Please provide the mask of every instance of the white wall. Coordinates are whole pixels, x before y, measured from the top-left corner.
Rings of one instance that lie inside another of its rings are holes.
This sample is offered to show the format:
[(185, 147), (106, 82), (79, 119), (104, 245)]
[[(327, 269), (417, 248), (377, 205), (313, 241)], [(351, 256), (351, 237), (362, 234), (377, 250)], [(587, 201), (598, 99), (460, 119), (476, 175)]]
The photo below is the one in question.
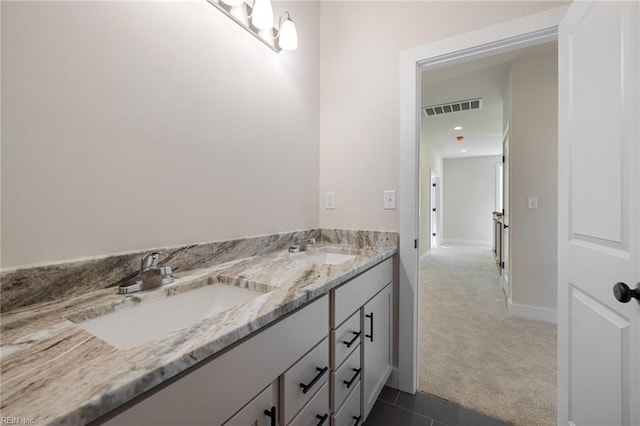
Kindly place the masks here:
[[(399, 176), (399, 54), (404, 49), (558, 6), (561, 2), (275, 2), (275, 11), (290, 10), (298, 28), (301, 47), (294, 52), (275, 54), (204, 1), (197, 2), (2, 2), (2, 267), (7, 267), (164, 246), (298, 229), (312, 226), (398, 230), (398, 210), (383, 210), (383, 189), (397, 189)], [(324, 210), (324, 191), (336, 191), (337, 209)]]
[[(431, 229), (431, 174), (433, 173), (442, 179), (443, 173), (443, 161), (439, 153), (433, 148), (425, 134), (421, 132), (420, 151), (420, 220), (419, 230), (420, 232), (419, 241), (419, 255), (422, 256), (430, 249), (430, 238), (432, 232), (436, 232), (437, 235), (441, 235), (442, 229), (442, 214), (438, 215), (440, 223), (435, 231)], [(440, 193), (440, 205), (442, 205), (442, 190)]]
[(483, 157), (475, 157), (444, 159), (443, 196), (443, 220), (444, 226), (443, 235), (445, 242), (453, 242), (483, 245), (491, 245), (493, 236), (493, 218), (492, 213), (495, 209), (495, 174), (496, 164), (501, 162), (501, 156), (485, 156)]
[(322, 200), (320, 216), (320, 227), (361, 228), (398, 230), (398, 210), (383, 210), (383, 190), (397, 188), (399, 184), (399, 120), (400, 52), (406, 49), (561, 5), (567, 2), (321, 2), (320, 88), (320, 199), (324, 200), (324, 191), (335, 191), (337, 202), (336, 210), (325, 210)]
[[(512, 301), (514, 305), (529, 306), (551, 310), (556, 310), (557, 300), (557, 52), (544, 55), (517, 59), (512, 63), (511, 72), (510, 174), (510, 248)], [(527, 208), (527, 197), (538, 197), (538, 208), (532, 211)]]
[(297, 24), (300, 48), (293, 52), (274, 53), (205, 1), (188, 2), (2, 2), (2, 267), (7, 267), (127, 251), (314, 227), (318, 226), (319, 50), (319, 3), (275, 3), (276, 12), (288, 9)]

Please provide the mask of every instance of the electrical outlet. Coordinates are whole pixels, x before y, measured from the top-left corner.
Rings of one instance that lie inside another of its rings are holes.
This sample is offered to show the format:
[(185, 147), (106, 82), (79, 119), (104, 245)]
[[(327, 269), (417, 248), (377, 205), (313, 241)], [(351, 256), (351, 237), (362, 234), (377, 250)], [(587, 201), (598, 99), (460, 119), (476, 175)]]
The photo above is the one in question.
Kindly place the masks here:
[(385, 190), (384, 193), (384, 209), (396, 209), (396, 190)]
[(527, 204), (528, 209), (537, 209), (538, 207), (538, 201), (537, 197), (528, 197)]
[(325, 203), (326, 209), (335, 209), (335, 201), (336, 203), (335, 196), (335, 192), (326, 192), (326, 198)]

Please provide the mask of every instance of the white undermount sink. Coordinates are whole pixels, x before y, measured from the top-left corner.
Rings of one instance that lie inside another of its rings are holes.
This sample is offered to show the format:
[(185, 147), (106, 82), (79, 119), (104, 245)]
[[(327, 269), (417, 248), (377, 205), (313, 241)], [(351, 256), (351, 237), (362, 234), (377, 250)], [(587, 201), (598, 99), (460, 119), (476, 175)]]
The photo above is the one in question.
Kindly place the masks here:
[(264, 293), (224, 284), (212, 284), (176, 295), (148, 301), (127, 309), (120, 310), (76, 324), (80, 327), (119, 349), (128, 349), (194, 324), (205, 318), (227, 310), (261, 295)]
[(325, 251), (318, 251), (316, 252), (311, 251), (307, 252), (303, 252), (305, 260), (310, 260), (314, 262), (319, 263), (333, 265), (337, 265), (343, 263), (356, 257), (355, 255)]

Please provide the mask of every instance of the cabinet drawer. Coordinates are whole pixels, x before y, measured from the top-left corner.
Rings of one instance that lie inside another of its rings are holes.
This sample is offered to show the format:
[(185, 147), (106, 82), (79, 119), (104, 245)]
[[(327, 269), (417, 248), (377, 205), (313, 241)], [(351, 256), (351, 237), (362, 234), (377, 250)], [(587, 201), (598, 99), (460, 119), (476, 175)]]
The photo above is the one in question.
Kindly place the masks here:
[(361, 342), (361, 332), (360, 309), (359, 309), (341, 325), (336, 330), (332, 330), (331, 335), (332, 342), (331, 344), (333, 365), (332, 366), (334, 370), (337, 370), (347, 357)]
[(322, 387), (311, 400), (294, 419), (290, 424), (290, 426), (315, 426), (322, 425), (329, 426), (330, 422), (330, 416), (331, 412), (329, 408), (329, 384), (325, 383)]
[(333, 399), (333, 406), (334, 411), (338, 411), (344, 401), (352, 390), (359, 385), (360, 381), (361, 368), (360, 357), (360, 345), (347, 359), (341, 367), (335, 372), (331, 372), (331, 378), (333, 385), (334, 392)]
[(392, 281), (393, 269), (393, 259), (390, 258), (356, 277), (339, 287), (331, 291), (331, 304), (332, 308), (331, 317), (331, 328), (336, 328), (354, 312), (368, 301), (379, 291)]
[(328, 338), (326, 338), (313, 349), (285, 373), (283, 377), (284, 385), (284, 396), (283, 407), (285, 424), (289, 423), (297, 413), (329, 379), (329, 351)]
[(362, 419), (360, 407), (360, 385), (358, 385), (351, 393), (347, 400), (340, 410), (332, 416), (332, 426), (358, 426), (362, 424)]
[(275, 390), (273, 385), (270, 385), (243, 408), (222, 426), (270, 426), (272, 423), (272, 416), (277, 416), (274, 394)]

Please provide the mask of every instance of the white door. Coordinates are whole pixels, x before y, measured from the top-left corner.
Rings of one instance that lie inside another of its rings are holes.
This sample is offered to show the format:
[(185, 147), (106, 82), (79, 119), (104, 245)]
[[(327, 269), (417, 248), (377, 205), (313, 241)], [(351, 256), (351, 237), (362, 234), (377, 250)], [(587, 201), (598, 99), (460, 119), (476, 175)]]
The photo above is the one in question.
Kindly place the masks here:
[(612, 289), (616, 282), (624, 282), (633, 288), (640, 279), (640, 187), (639, 98), (640, 7), (638, 2), (573, 2), (559, 29), (559, 242), (558, 321), (559, 425), (640, 425), (640, 305), (633, 299), (627, 303), (616, 301)]

